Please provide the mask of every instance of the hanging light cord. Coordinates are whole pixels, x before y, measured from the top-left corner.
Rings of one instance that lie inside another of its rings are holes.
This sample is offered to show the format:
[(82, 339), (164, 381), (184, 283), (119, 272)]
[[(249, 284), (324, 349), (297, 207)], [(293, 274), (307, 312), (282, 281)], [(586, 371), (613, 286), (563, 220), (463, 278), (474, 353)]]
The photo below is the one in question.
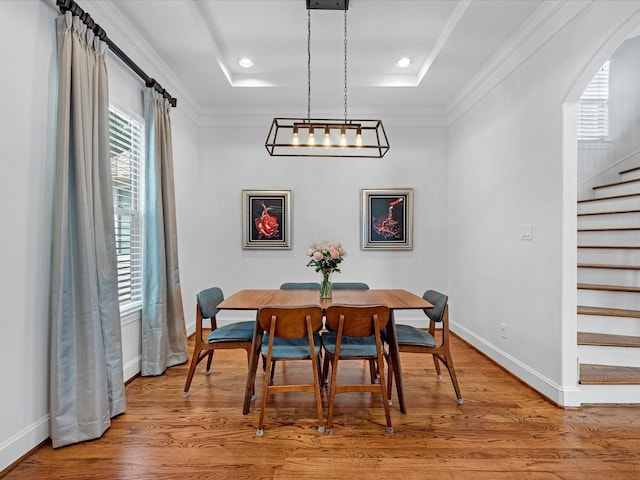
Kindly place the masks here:
[(344, 13), (344, 113), (345, 125), (347, 122), (347, 11), (345, 8)]
[(311, 16), (310, 9), (308, 9), (308, 40), (307, 44), (308, 56), (308, 95), (307, 102), (308, 106), (307, 111), (307, 117), (309, 124), (311, 118), (310, 111), (311, 111), (310, 107), (311, 103)]

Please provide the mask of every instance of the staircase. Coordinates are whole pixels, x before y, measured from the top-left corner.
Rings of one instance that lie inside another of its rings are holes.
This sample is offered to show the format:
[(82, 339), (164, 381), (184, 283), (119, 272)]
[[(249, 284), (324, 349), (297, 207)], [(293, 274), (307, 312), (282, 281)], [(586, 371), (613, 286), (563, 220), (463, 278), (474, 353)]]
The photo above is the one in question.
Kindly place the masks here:
[(619, 172), (620, 181), (594, 187), (594, 198), (578, 201), (578, 335), (579, 379), (582, 404), (599, 404), (640, 403), (640, 166)]

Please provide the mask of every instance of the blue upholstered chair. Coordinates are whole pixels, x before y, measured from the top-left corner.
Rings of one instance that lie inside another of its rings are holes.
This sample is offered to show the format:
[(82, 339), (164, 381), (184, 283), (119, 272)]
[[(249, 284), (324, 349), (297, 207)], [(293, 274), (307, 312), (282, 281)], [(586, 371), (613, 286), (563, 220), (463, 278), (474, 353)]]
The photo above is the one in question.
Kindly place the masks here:
[[(327, 308), (325, 316), (327, 331), (321, 335), (325, 358), (323, 370), (323, 378), (327, 374), (329, 363), (331, 367), (331, 373), (329, 407), (326, 433), (332, 434), (335, 397), (339, 393), (358, 392), (368, 392), (377, 393), (381, 395), (385, 413), (388, 433), (393, 433), (387, 395), (384, 372), (383, 345), (380, 331), (385, 328), (390, 318), (390, 311), (388, 307), (381, 305), (348, 305), (332, 304)], [(363, 360), (374, 361), (378, 367), (379, 381), (368, 384), (345, 384), (337, 382), (340, 362), (346, 360)]]
[[(423, 298), (435, 306), (431, 309), (423, 309), (429, 320), (428, 331), (408, 325), (396, 325), (398, 346), (400, 352), (426, 353), (432, 354), (438, 379), (442, 379), (440, 362), (447, 368), (456, 394), (458, 405), (463, 403), (450, 349), (449, 342), (448, 296), (433, 290), (429, 290), (424, 293)], [(393, 374), (393, 365), (389, 363), (388, 389), (389, 401), (391, 401), (391, 393)], [(436, 327), (441, 328), (440, 341), (436, 339)]]
[[(320, 290), (320, 283), (316, 282), (288, 282), (281, 284), (280, 289), (283, 290)], [(292, 347), (305, 346), (305, 339), (288, 339), (278, 338), (276, 340), (276, 344), (282, 346), (286, 344)], [(271, 362), (270, 375), (270, 381), (273, 381), (275, 370), (275, 361)], [(263, 355), (263, 365), (266, 365), (266, 359)]]
[(332, 282), (331, 285), (332, 289), (337, 290), (349, 290), (347, 289), (356, 290), (368, 290), (369, 288), (368, 284), (361, 282)]
[(257, 320), (266, 333), (263, 337), (261, 352), (267, 359), (267, 364), (277, 361), (304, 360), (310, 360), (312, 366), (313, 382), (306, 384), (286, 384), (274, 385), (272, 380), (265, 374), (257, 436), (263, 436), (265, 407), (268, 395), (283, 392), (315, 392), (316, 407), (319, 424), (318, 430), (322, 433), (325, 429), (322, 411), (322, 401), (320, 389), (320, 362), (321, 340), (318, 331), (322, 328), (323, 316), (323, 309), (319, 306), (263, 306), (258, 310)]
[[(196, 329), (194, 350), (184, 389), (183, 396), (188, 397), (191, 383), (197, 366), (203, 359), (207, 358), (205, 374), (210, 374), (214, 351), (218, 349), (236, 349), (241, 348), (246, 350), (248, 363), (250, 357), (252, 341), (255, 325), (255, 321), (240, 321), (218, 327), (216, 316), (219, 311), (217, 307), (224, 299), (223, 291), (217, 287), (203, 290), (197, 294), (196, 309)], [(204, 319), (210, 319), (211, 330), (205, 341), (203, 330), (203, 323)]]
[(316, 282), (285, 282), (280, 287), (281, 290), (320, 290), (320, 283)]

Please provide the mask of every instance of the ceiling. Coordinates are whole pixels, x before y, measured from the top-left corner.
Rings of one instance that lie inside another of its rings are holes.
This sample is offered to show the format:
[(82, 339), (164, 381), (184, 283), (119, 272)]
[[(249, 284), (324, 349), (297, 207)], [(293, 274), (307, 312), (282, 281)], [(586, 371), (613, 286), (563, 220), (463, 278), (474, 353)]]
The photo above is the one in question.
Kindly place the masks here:
[[(126, 22), (163, 61), (190, 97), (199, 109), (264, 109), (282, 115), (307, 115), (307, 12), (305, 0), (111, 0), (111, 4)], [(501, 54), (545, 2), (541, 0), (350, 0), (348, 12), (347, 41), (348, 108), (350, 113), (371, 109), (447, 109), (464, 88), (486, 69), (486, 64)], [(344, 111), (344, 15), (342, 11), (313, 9), (311, 15), (311, 113), (334, 111), (340, 117)], [(250, 70), (239, 67), (238, 60), (243, 57), (250, 57), (256, 63)], [(413, 63), (405, 70), (394, 65), (401, 57), (410, 57)], [(168, 83), (158, 72), (147, 72), (170, 90)]]

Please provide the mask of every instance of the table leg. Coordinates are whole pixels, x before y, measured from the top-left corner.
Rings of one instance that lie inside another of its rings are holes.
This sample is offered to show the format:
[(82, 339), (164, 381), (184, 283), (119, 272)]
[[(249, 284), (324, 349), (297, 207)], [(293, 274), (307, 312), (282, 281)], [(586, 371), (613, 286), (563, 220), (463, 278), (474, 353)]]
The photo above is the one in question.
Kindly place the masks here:
[(243, 414), (245, 415), (249, 413), (253, 394), (255, 390), (254, 389), (257, 366), (260, 355), (260, 349), (262, 341), (263, 331), (256, 319), (256, 324), (252, 341), (252, 347), (250, 356), (249, 369), (247, 376), (243, 409)]
[(406, 414), (406, 409), (404, 401), (402, 374), (402, 369), (400, 359), (400, 354), (397, 339), (396, 328), (393, 309), (391, 310), (389, 323), (388, 321), (386, 329), (387, 336), (387, 340), (389, 344), (389, 353), (393, 365), (393, 369), (400, 411)]

